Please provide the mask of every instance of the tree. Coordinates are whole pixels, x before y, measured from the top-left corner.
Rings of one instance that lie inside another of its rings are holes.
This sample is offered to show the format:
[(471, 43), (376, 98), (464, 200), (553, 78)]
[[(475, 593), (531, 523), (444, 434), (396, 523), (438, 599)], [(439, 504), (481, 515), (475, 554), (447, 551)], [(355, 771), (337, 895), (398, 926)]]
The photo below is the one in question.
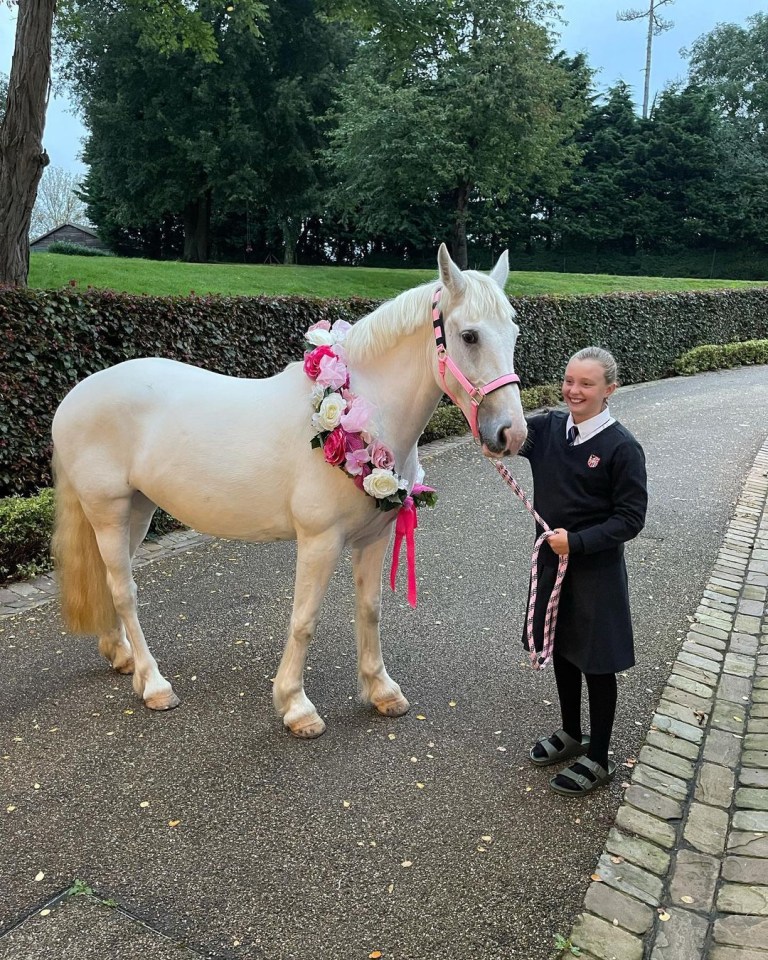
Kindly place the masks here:
[(206, 62), (194, 51), (179, 51), (160, 56), (137, 45), (137, 13), (124, 5), (108, 8), (98, 1), (88, 4), (89, 17), (84, 28), (69, 40), (66, 69), (77, 92), (89, 131), (84, 154), (91, 169), (85, 186), (92, 218), (112, 236), (117, 229), (156, 237), (158, 223), (183, 223), (183, 259), (205, 261), (218, 234), (225, 245), (245, 211), (262, 217), (261, 227), (282, 236), (285, 262), (293, 262), (303, 220), (320, 210), (317, 153), (322, 144), (321, 120), (328, 108), (341, 67), (349, 57), (350, 46), (345, 28), (319, 19), (313, 0), (272, 0), (269, 20), (260, 25), (259, 36), (221, 18), (219, 3), (199, 4), (201, 16), (209, 18), (216, 43), (216, 60)]
[(578, 132), (577, 142), (583, 153), (582, 161), (569, 182), (564, 185), (557, 197), (553, 228), (568, 249), (606, 249), (628, 254), (636, 253), (639, 212), (637, 199), (642, 188), (643, 175), (638, 165), (638, 153), (641, 142), (642, 123), (635, 114), (631, 88), (622, 81), (608, 90), (606, 95), (596, 100)]
[(719, 182), (723, 198), (723, 219), (721, 226), (731, 243), (768, 245), (768, 84), (766, 80), (766, 50), (768, 46), (768, 15), (760, 13), (748, 18), (746, 27), (733, 24), (723, 24), (699, 38), (688, 51), (690, 81), (709, 92), (723, 121), (718, 130), (718, 146), (720, 159)]
[(5, 114), (0, 125), (0, 284), (25, 285), (29, 264), (29, 229), (38, 184), (49, 159), (42, 142), (51, 71), (51, 36), (56, 0), (19, 0), (19, 10), (12, 65), (9, 80)]
[(645, 10), (630, 9), (617, 14), (617, 19), (621, 21), (634, 21), (640, 19), (648, 19), (648, 25), (646, 47), (646, 64), (644, 74), (644, 92), (642, 112), (642, 118), (647, 120), (649, 111), (649, 96), (653, 37), (671, 29), (674, 25), (671, 21), (667, 21), (658, 14), (658, 9), (663, 6), (674, 3), (676, 0), (649, 0), (649, 8)]
[(694, 85), (689, 85), (682, 89), (670, 88), (663, 92), (654, 110), (652, 121), (645, 126), (637, 157), (644, 176), (637, 203), (639, 245), (646, 250), (664, 251), (682, 247), (694, 248), (709, 242), (720, 233), (725, 212), (717, 180), (719, 168), (718, 147), (719, 118), (715, 110), (711, 93)]
[(568, 139), (580, 116), (567, 96), (569, 82), (566, 70), (553, 56), (551, 37), (543, 20), (555, 12), (551, 3), (520, 0), (456, 0), (450, 5), (403, 0), (399, 5), (410, 28), (407, 37), (398, 35), (399, 46), (377, 34), (362, 46), (337, 110), (329, 159), (336, 176), (335, 200), (341, 210), (371, 234), (418, 238), (446, 206), (450, 211), (453, 259), (461, 266), (467, 266), (467, 246), (474, 204), (493, 198), (502, 202), (527, 189), (534, 175), (546, 174), (553, 185), (565, 178), (568, 160), (575, 155)]
[[(77, 29), (80, 4), (72, 0), (17, 0), (19, 10), (5, 115), (0, 126), (0, 282), (23, 286), (27, 280), (29, 257), (29, 226), (39, 180), (48, 161), (42, 142), (51, 72), (51, 41), (54, 17), (58, 13), (61, 21), (72, 29)], [(195, 7), (187, 0), (124, 0), (137, 11), (139, 19), (139, 43), (163, 52), (181, 49), (197, 49), (204, 58), (215, 56), (210, 26), (203, 21)], [(238, 0), (237, 6), (230, 4), (222, 14), (238, 20), (251, 21), (263, 11), (263, 5), (256, 0)]]
[(88, 224), (88, 219), (84, 202), (78, 194), (82, 184), (77, 176), (59, 166), (47, 166), (38, 187), (36, 202), (32, 212), (30, 234), (34, 237), (53, 229), (63, 223)]

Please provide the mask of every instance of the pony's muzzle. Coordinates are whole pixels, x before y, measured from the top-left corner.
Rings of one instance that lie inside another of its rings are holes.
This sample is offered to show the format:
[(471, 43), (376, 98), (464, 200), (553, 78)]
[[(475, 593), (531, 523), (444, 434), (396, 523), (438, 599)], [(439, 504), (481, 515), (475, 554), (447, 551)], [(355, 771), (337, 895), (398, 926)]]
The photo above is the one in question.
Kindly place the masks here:
[(525, 425), (517, 427), (507, 423), (498, 427), (492, 436), (486, 435), (484, 431), (480, 430), (480, 439), (482, 443), (483, 455), (494, 458), (499, 458), (516, 455), (524, 443), (527, 435), (527, 429)]

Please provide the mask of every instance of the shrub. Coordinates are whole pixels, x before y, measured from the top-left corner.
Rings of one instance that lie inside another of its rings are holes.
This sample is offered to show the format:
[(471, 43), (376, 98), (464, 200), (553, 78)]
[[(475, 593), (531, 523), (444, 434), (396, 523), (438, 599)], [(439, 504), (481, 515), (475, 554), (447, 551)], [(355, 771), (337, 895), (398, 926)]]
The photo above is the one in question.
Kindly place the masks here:
[(675, 371), (683, 376), (706, 371), (729, 368), (734, 366), (760, 364), (768, 364), (768, 340), (752, 340), (729, 344), (707, 344), (696, 347), (684, 353), (675, 363)]
[[(0, 584), (33, 577), (52, 569), (50, 546), (55, 514), (55, 497), (53, 489), (48, 488), (31, 497), (14, 496), (0, 500)], [(146, 539), (154, 540), (174, 530), (184, 529), (184, 525), (158, 508), (154, 515)]]
[(111, 251), (68, 241), (55, 241), (46, 248), (45, 252), (50, 253), (66, 255), (111, 257), (115, 255)]
[(55, 508), (53, 491), (48, 489), (31, 498), (13, 497), (0, 500), (0, 582), (27, 578), (50, 569), (50, 539), (53, 526)]

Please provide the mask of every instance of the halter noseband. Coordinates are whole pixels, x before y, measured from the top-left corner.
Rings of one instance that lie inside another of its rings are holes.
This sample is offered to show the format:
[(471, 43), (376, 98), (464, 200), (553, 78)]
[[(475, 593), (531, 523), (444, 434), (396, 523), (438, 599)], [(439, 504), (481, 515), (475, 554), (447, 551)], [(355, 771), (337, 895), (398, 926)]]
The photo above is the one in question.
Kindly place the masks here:
[(455, 404), (459, 406), (457, 399), (447, 386), (445, 379), (445, 369), (448, 368), (469, 397), (471, 402), (471, 414), (467, 419), (474, 437), (479, 439), (478, 420), (478, 409), (483, 400), (488, 394), (505, 385), (512, 383), (520, 384), (520, 377), (514, 373), (505, 374), (482, 386), (473, 385), (447, 353), (442, 313), (439, 307), (442, 291), (439, 286), (435, 292), (432, 304), (432, 315), (437, 354), (440, 383), (443, 390)]

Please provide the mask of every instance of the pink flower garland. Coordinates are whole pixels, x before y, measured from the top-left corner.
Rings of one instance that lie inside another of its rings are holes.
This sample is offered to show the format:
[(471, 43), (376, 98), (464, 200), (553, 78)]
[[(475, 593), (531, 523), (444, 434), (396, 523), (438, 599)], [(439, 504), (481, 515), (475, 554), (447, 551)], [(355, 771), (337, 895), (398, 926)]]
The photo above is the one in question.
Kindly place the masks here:
[[(372, 436), (369, 429), (372, 412), (369, 403), (349, 390), (349, 376), (342, 345), (350, 326), (346, 321), (338, 320), (332, 325), (327, 321), (321, 321), (309, 328), (306, 334), (307, 348), (304, 357), (304, 372), (315, 384), (312, 396), (315, 413), (311, 419), (315, 434), (311, 442), (313, 447), (322, 449), (325, 460), (332, 465), (338, 466), (354, 480), (356, 486), (374, 499), (376, 507), (385, 511), (401, 507), (408, 496), (406, 481), (395, 472), (395, 456), (386, 445)], [(437, 496), (432, 488), (419, 486), (411, 497), (415, 505), (434, 505)]]

